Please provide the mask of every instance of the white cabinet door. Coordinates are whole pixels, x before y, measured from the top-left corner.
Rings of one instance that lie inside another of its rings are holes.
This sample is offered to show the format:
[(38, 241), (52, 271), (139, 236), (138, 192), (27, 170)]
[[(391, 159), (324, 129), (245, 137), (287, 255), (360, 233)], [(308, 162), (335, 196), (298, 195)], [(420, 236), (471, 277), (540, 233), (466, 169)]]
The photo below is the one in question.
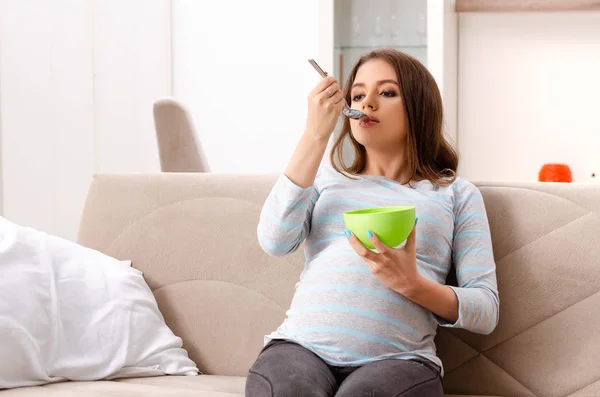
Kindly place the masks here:
[(301, 1), (261, 0), (246, 1), (234, 0), (205, 1), (194, 0), (173, 0), (173, 96), (184, 104), (190, 111), (212, 172), (238, 172), (245, 173), (282, 172), (305, 126), (307, 94), (321, 78), (306, 60), (313, 57), (327, 70), (333, 70), (333, 0), (305, 0)]

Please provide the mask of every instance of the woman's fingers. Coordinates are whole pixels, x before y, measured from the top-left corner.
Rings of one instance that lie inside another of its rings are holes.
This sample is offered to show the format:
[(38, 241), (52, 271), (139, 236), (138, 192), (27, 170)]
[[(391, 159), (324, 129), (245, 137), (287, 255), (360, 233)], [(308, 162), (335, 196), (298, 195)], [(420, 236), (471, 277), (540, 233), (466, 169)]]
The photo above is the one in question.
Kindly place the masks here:
[[(318, 94), (319, 102), (319, 103), (323, 103), (328, 102), (329, 99), (333, 99), (337, 94), (341, 92), (337, 83), (338, 82), (334, 82), (334, 83), (327, 87), (320, 93)], [(334, 104), (337, 101), (333, 101)]]
[(308, 109), (306, 131), (320, 138), (329, 138), (334, 130), (341, 110), (341, 106), (337, 105), (342, 95), (337, 82), (333, 77), (327, 76), (320, 81), (308, 97)]
[(356, 252), (360, 256), (369, 261), (376, 262), (379, 254), (373, 252), (363, 245), (353, 233), (348, 230), (345, 232), (351, 246)]
[(342, 92), (338, 90), (330, 99), (331, 100), (326, 103), (330, 103), (332, 107), (333, 106), (340, 109), (341, 110), (340, 102), (343, 98), (343, 94)]
[(310, 96), (316, 96), (320, 94), (330, 87), (330, 86), (334, 84), (338, 85), (337, 84), (335, 77), (331, 76), (327, 76), (327, 77), (322, 78), (312, 91), (311, 90)]
[(383, 243), (375, 233), (369, 231), (368, 230), (367, 235), (379, 253), (385, 254), (392, 249)]
[(411, 232), (407, 239), (404, 249), (410, 252), (415, 252), (416, 254), (416, 231), (418, 220), (418, 218), (416, 218), (415, 223)]

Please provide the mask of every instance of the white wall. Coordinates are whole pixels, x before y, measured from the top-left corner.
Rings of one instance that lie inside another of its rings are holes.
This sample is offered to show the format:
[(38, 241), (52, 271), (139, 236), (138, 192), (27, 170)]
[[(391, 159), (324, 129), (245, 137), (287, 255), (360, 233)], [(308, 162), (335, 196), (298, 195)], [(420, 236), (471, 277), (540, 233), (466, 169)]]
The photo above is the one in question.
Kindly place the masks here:
[(152, 104), (156, 99), (170, 95), (169, 0), (0, 0), (0, 117), (3, 216), (10, 220), (70, 239), (75, 239), (81, 212), (92, 175), (96, 172), (130, 172), (159, 171), (159, 164), (152, 115)]
[(570, 13), (468, 13), (460, 15), (459, 46), (459, 95), (458, 138), (462, 159), (462, 175), (473, 180), (500, 180), (535, 181), (542, 164), (549, 162), (564, 162), (572, 167), (575, 182), (586, 182), (593, 171), (600, 174), (600, 25), (600, 12)]
[(171, 0), (94, 0), (94, 36), (93, 40), (95, 93), (94, 97), (96, 149), (97, 157), (95, 172), (158, 172), (160, 168), (152, 111), (153, 102), (171, 94)]
[(278, 172), (283, 170), (304, 128), (306, 116), (306, 97), (321, 78), (308, 62), (308, 58), (315, 58), (326, 70), (333, 71), (333, 17), (332, 0), (305, 0), (301, 1), (261, 0), (245, 1), (229, 0), (209, 1), (187, 0), (173, 0), (173, 95), (190, 109), (212, 172)]
[(427, 7), (428, 18), (427, 25), (427, 67), (436, 80), (442, 96), (444, 107), (444, 129), (447, 137), (455, 144), (457, 143), (457, 105), (458, 101), (457, 90), (458, 68), (458, 15), (455, 11), (455, 0), (427, 0)]

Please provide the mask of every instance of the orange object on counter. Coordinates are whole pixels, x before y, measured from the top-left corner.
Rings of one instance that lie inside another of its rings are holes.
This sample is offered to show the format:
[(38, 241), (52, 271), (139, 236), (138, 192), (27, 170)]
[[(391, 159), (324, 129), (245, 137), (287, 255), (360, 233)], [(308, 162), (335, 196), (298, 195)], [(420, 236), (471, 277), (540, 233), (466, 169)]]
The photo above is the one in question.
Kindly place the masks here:
[(568, 183), (572, 182), (572, 174), (571, 170), (569, 166), (565, 164), (545, 164), (541, 169), (539, 173), (538, 180), (541, 182), (564, 182)]

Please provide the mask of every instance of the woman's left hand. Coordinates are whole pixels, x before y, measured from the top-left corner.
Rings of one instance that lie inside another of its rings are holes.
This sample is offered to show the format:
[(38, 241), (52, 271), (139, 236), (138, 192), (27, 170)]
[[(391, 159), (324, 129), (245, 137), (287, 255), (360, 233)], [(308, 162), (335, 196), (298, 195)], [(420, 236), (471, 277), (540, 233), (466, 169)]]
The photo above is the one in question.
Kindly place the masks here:
[(364, 258), (374, 276), (378, 278), (382, 283), (400, 294), (408, 297), (418, 287), (421, 276), (417, 268), (416, 255), (416, 223), (402, 248), (391, 248), (386, 245), (373, 233), (366, 232), (378, 252), (373, 252), (362, 244), (355, 235), (346, 230), (346, 235), (350, 234), (349, 241), (351, 246), (360, 256)]

